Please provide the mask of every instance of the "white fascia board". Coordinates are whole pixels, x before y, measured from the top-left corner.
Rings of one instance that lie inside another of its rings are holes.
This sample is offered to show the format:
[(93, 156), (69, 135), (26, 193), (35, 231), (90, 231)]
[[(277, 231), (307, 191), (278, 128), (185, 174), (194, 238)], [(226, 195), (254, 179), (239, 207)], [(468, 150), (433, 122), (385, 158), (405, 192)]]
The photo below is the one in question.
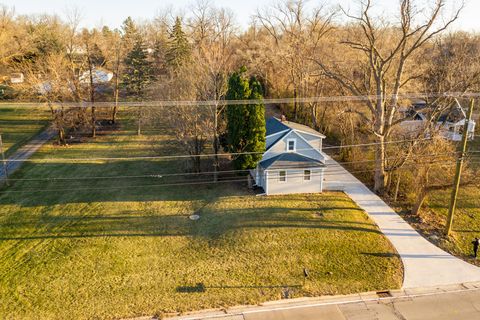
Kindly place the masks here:
[[(288, 139), (289, 136), (294, 133), (307, 144), (310, 146), (312, 145), (300, 134), (294, 130), (292, 130), (281, 139), (280, 139), (274, 144), (270, 146), (268, 150), (263, 154), (263, 159), (266, 160), (265, 157), (265, 155), (269, 154), (274, 147), (275, 146), (282, 141), (286, 139)], [(312, 150), (315, 150), (322, 158), (324, 160), (326, 159), (325, 154), (319, 150), (315, 149), (317, 148), (312, 147)]]
[(273, 134), (267, 135), (266, 138), (271, 137), (277, 135), (283, 134), (289, 131), (291, 129), (287, 129), (279, 132), (277, 132)]
[(326, 136), (320, 133), (317, 133), (317, 134), (301, 130), (293, 129), (291, 130), (295, 131), (300, 132), (305, 134), (317, 137), (324, 139), (326, 138)]

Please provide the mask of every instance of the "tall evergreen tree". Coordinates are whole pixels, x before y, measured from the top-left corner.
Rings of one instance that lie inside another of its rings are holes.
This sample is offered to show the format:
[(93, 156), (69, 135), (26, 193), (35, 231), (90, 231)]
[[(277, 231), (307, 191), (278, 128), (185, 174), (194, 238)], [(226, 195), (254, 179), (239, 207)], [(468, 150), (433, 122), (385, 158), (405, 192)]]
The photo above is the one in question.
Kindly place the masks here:
[(151, 62), (148, 57), (147, 51), (144, 42), (139, 36), (133, 46), (132, 50), (127, 55), (124, 61), (125, 67), (123, 78), (123, 84), (128, 94), (132, 95), (136, 98), (140, 98), (144, 96), (146, 87), (154, 80), (153, 73), (153, 67)]
[(181, 19), (177, 17), (174, 25), (170, 33), (167, 45), (167, 49), (165, 58), (168, 66), (174, 69), (182, 66), (190, 59), (191, 49), (186, 35), (182, 28), (182, 24)]
[(122, 31), (123, 43), (125, 47), (125, 51), (127, 52), (131, 50), (140, 37), (138, 29), (134, 21), (131, 17), (128, 17), (123, 23), (122, 27)]
[[(254, 169), (265, 150), (265, 106), (261, 103), (254, 103), (246, 105), (228, 105), (226, 110), (227, 118), (227, 138), (228, 150), (232, 153), (249, 153), (234, 156), (234, 166), (237, 170)], [(226, 96), (226, 100), (262, 100), (262, 89), (260, 83), (253, 77), (249, 80), (246, 76), (246, 68), (242, 67), (239, 71), (232, 74), (229, 80), (228, 89)]]
[[(245, 139), (247, 142), (247, 148), (248, 152), (255, 152), (251, 154), (243, 155), (244, 159), (242, 161), (246, 164), (245, 167), (250, 169), (255, 168), (257, 164), (261, 159), (266, 147), (266, 132), (265, 109), (264, 104), (256, 102), (248, 105), (247, 107), (248, 117), (248, 121), (244, 124), (248, 127), (245, 133)], [(263, 89), (259, 81), (253, 76), (250, 80), (250, 93), (249, 100), (261, 101), (263, 98)]]

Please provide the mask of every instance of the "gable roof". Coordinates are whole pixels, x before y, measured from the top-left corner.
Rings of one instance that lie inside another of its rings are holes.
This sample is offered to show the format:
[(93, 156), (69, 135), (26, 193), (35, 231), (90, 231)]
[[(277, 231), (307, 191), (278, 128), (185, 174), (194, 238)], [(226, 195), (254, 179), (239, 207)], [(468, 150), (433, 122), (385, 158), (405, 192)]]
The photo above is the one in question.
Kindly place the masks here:
[(274, 169), (287, 169), (312, 168), (325, 167), (325, 164), (318, 160), (313, 159), (296, 153), (284, 153), (263, 161), (259, 163), (262, 168), (271, 170)]
[(318, 136), (324, 138), (326, 138), (326, 136), (315, 130), (305, 125), (304, 125), (289, 121), (284, 122), (282, 123), (284, 124), (293, 130), (304, 132), (313, 135)]
[(304, 125), (289, 121), (282, 121), (274, 117), (272, 117), (266, 120), (266, 131), (267, 131), (266, 135), (268, 136), (276, 134), (284, 131), (291, 130), (300, 131), (309, 134), (325, 138), (325, 136), (319, 132), (305, 125)]
[(290, 129), (290, 128), (285, 125), (275, 117), (271, 117), (266, 120), (266, 136), (268, 136), (276, 134)]

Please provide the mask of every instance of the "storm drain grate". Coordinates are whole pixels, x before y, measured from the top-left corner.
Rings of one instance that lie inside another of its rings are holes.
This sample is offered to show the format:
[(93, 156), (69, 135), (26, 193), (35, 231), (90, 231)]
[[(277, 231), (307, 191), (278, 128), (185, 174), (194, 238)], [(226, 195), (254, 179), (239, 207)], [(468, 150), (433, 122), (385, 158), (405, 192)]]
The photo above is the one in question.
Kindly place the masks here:
[(392, 297), (392, 293), (391, 295), (390, 291), (379, 291), (375, 293), (381, 298), (387, 298)]

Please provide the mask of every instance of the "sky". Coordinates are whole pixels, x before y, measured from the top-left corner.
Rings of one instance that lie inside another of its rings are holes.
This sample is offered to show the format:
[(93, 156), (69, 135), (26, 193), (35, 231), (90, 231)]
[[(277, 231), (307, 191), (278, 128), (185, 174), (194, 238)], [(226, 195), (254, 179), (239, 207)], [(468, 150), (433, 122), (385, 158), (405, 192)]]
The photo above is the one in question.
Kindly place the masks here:
[[(106, 24), (113, 28), (119, 27), (126, 17), (131, 16), (135, 19), (140, 20), (151, 19), (160, 11), (171, 6), (175, 9), (187, 12), (189, 7), (193, 4), (195, 0), (82, 0), (0, 0), (0, 4), (15, 8), (16, 14), (39, 14), (46, 13), (64, 16), (69, 8), (76, 7), (80, 9), (83, 17), (82, 26), (87, 27), (92, 27)], [(272, 4), (275, 0), (210, 0), (217, 7), (230, 8), (235, 14), (237, 24), (244, 30), (251, 20), (251, 16), (260, 8), (266, 7)], [(466, 0), (467, 4), (460, 18), (452, 28), (462, 30), (480, 32), (480, 20), (478, 16), (480, 9), (480, 0)], [(397, 7), (398, 0), (374, 0), (377, 12), (388, 12)], [(346, 8), (355, 9), (353, 0), (326, 0), (333, 6), (341, 5)], [(451, 8), (453, 4), (458, 4), (461, 0), (449, 0), (447, 8)], [(417, 3), (427, 5), (435, 0), (419, 0)], [(322, 0), (310, 0), (309, 4), (321, 3)]]

